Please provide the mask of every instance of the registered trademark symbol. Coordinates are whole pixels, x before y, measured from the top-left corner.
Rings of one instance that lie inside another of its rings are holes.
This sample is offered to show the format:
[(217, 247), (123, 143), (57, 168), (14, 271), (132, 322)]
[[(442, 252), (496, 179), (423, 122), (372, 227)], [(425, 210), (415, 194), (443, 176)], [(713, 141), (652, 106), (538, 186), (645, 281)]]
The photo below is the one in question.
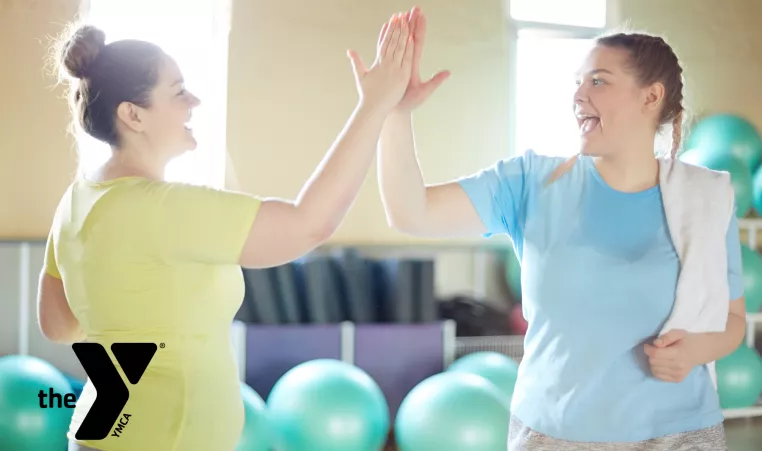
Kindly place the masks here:
[(160, 343), (160, 348), (163, 349), (165, 348), (165, 343)]

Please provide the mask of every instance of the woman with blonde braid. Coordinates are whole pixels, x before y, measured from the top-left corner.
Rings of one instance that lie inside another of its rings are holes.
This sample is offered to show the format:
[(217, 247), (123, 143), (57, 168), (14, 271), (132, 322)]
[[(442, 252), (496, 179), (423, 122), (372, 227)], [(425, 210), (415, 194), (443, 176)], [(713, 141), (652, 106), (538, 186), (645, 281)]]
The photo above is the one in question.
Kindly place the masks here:
[[(433, 91), (431, 82), (420, 83), (415, 63), (407, 94), (387, 120), (381, 135), (379, 162), (381, 191), (389, 223), (402, 232), (423, 237), (457, 237), (506, 233), (511, 237), (522, 266), (523, 311), (528, 323), (524, 354), (512, 401), (508, 451), (631, 451), (635, 450), (668, 451), (725, 450), (723, 415), (707, 364), (726, 356), (739, 346), (746, 331), (738, 224), (733, 216), (723, 238), (727, 244), (727, 279), (730, 291), (729, 307), (726, 330), (718, 333), (684, 333), (678, 330), (659, 335), (674, 306), (680, 263), (668, 230), (659, 183), (659, 163), (655, 156), (655, 137), (662, 128), (673, 126), (673, 158), (680, 144), (683, 93), (682, 70), (676, 54), (661, 37), (624, 32), (600, 37), (580, 67), (573, 104), (581, 139), (580, 154), (570, 159), (540, 155), (530, 150), (466, 177), (436, 185), (424, 185), (414, 146), (411, 111)], [(423, 28), (415, 25), (416, 64), (420, 56)]]

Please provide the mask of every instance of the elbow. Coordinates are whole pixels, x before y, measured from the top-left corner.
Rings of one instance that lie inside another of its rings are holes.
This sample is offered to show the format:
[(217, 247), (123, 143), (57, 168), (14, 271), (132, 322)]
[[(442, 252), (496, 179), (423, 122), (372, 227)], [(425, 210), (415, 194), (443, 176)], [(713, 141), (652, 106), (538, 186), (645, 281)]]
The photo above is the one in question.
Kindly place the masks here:
[(393, 214), (387, 211), (386, 218), (388, 226), (394, 230), (409, 235), (416, 235), (420, 233), (421, 228), (419, 222), (409, 217), (402, 215)]
[(40, 322), (39, 328), (42, 335), (45, 339), (53, 343), (60, 344), (71, 344), (81, 340), (81, 335), (78, 328), (75, 330), (65, 330), (62, 328), (55, 325)]
[(310, 223), (306, 223), (306, 238), (309, 243), (310, 248), (318, 247), (328, 241), (334, 234), (340, 225), (340, 221), (320, 220), (322, 221), (313, 221)]
[(58, 344), (69, 344), (84, 340), (85, 336), (78, 322), (72, 322), (63, 320), (49, 315), (41, 314), (38, 318), (38, 327), (43, 337), (50, 342)]

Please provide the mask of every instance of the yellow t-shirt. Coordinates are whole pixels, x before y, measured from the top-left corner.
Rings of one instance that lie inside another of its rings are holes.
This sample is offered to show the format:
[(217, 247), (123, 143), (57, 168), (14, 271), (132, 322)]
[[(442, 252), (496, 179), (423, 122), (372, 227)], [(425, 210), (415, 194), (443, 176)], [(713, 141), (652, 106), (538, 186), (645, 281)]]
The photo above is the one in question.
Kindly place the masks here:
[[(138, 384), (130, 385), (121, 369), (116, 365), (129, 390), (129, 399), (111, 434), (103, 440), (78, 443), (93, 448), (114, 451), (233, 451), (243, 430), (244, 414), (237, 371), (230, 339), (230, 325), (244, 297), (243, 277), (238, 262), (246, 238), (261, 204), (259, 199), (250, 195), (185, 184), (152, 181), (137, 177), (126, 177), (99, 183), (79, 180), (72, 183), (60, 202), (48, 241), (45, 272), (62, 280), (69, 303), (89, 342), (101, 343), (115, 363), (110, 343), (145, 341), (161, 344)], [(68, 437), (72, 439), (97, 394), (89, 379), (74, 410)]]

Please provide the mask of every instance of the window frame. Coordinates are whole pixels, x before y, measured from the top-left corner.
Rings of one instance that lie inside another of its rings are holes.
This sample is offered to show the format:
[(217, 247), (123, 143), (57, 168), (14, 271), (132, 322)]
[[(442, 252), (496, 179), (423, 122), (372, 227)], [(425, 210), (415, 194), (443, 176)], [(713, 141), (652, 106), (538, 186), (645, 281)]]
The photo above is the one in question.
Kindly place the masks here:
[(594, 27), (521, 20), (514, 19), (511, 15), (511, 0), (504, 0), (503, 2), (506, 19), (508, 23), (508, 31), (509, 85), (508, 89), (509, 101), (508, 114), (509, 112), (508, 130), (510, 134), (509, 141), (509, 155), (518, 156), (527, 149), (519, 149), (518, 136), (518, 112), (517, 94), (520, 88), (518, 75), (519, 71), (518, 50), (520, 35), (553, 39), (593, 39), (605, 32), (610, 26), (612, 14), (611, 2), (605, 2), (606, 12), (606, 23), (601, 27)]

